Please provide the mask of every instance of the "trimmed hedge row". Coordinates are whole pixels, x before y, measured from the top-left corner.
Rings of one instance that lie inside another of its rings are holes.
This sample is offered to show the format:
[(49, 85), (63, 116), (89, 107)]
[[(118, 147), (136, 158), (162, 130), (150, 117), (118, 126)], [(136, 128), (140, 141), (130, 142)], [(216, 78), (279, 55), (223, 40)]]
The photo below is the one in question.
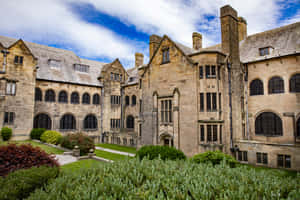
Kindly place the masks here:
[(169, 160), (186, 159), (186, 157), (182, 151), (177, 149), (173, 147), (165, 146), (161, 146), (147, 145), (149, 146), (144, 146), (138, 150), (138, 151), (136, 154), (137, 157), (142, 160), (142, 159), (146, 158), (150, 160), (152, 160), (158, 158), (162, 159), (163, 160)]

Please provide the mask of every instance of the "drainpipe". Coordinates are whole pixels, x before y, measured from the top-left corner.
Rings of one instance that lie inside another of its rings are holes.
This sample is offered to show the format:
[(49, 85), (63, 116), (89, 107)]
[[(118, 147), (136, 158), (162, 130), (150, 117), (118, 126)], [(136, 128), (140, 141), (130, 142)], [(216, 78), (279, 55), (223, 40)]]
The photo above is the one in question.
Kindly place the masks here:
[(2, 53), (4, 58), (3, 59), (3, 65), (2, 72), (5, 72), (6, 70), (6, 66), (7, 62), (6, 64), (7, 58), (7, 56), (10, 52), (7, 50), (1, 50), (1, 54)]
[(230, 117), (230, 149), (233, 153), (234, 150), (233, 145), (233, 132), (232, 115), (232, 102), (231, 85), (231, 65), (227, 60), (226, 64), (227, 62), (228, 76), (228, 84), (229, 88), (228, 91), (229, 97), (229, 101)]

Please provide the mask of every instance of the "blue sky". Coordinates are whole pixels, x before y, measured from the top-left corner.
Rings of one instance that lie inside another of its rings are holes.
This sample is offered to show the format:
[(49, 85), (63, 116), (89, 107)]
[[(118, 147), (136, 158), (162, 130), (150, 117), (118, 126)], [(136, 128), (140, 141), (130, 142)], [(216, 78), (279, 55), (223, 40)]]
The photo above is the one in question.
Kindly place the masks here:
[(229, 4), (237, 10), (240, 16), (244, 17), (248, 23), (248, 35), (300, 21), (300, 0), (209, 0), (113, 0), (29, 0), (23, 1), (17, 0), (1, 1), (0, 13), (5, 17), (0, 22), (0, 34), (5, 36), (12, 37), (60, 48), (68, 49), (74, 51), (78, 56), (103, 62), (110, 62), (118, 58), (126, 68), (132, 67), (134, 63), (134, 52), (140, 52), (145, 54), (145, 64), (148, 60), (148, 39), (151, 34), (168, 35), (174, 40), (192, 47), (192, 32), (200, 32), (203, 36), (203, 42), (204, 46), (214, 45), (220, 42), (220, 33), (219, 10), (221, 6)]

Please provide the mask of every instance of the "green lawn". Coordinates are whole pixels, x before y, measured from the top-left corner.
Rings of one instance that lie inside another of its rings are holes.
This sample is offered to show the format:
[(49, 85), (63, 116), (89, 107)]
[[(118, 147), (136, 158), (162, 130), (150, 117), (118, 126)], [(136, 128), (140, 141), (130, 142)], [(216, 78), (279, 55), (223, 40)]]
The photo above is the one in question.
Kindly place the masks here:
[(100, 150), (95, 150), (95, 152), (96, 156), (111, 160), (116, 161), (120, 160), (124, 160), (129, 157), (127, 156), (126, 156), (118, 154), (108, 152)]
[(84, 160), (79, 160), (79, 161), (64, 165), (60, 167), (63, 172), (74, 172), (78, 171), (83, 168), (85, 169), (88, 168), (96, 168), (102, 165), (103, 165), (107, 164), (104, 162), (98, 161), (91, 159), (88, 159)]
[(7, 145), (9, 143), (14, 143), (19, 145), (20, 144), (30, 144), (35, 147), (39, 147), (47, 153), (50, 154), (63, 154), (64, 151), (61, 150), (56, 148), (45, 145), (34, 141), (27, 140), (25, 141), (12, 141), (6, 142), (0, 141), (0, 146), (3, 145)]
[(130, 153), (135, 154), (136, 152), (136, 148), (134, 147), (123, 146), (114, 144), (106, 144), (102, 143), (100, 144), (96, 144), (96, 146), (104, 148), (106, 148), (119, 151)]

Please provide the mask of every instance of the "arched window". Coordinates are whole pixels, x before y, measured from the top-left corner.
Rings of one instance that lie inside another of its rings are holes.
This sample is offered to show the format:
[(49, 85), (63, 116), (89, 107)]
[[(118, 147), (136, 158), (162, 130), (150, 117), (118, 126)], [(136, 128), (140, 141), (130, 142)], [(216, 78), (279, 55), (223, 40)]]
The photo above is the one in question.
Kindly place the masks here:
[(71, 95), (71, 104), (79, 104), (79, 94), (77, 92), (73, 92)]
[(257, 95), (262, 95), (264, 94), (263, 83), (261, 80), (257, 79), (253, 80), (250, 84), (250, 96)]
[(48, 102), (55, 102), (55, 92), (51, 89), (50, 89), (46, 91), (45, 97), (45, 101)]
[(97, 119), (94, 115), (90, 114), (91, 115), (87, 115), (84, 120), (84, 129), (96, 129), (98, 128), (97, 123)]
[(282, 125), (282, 121), (279, 116), (278, 117), (275, 113), (269, 112), (265, 112), (263, 113), (262, 113), (256, 118), (255, 123), (255, 133), (256, 135), (275, 136), (279, 136), (283, 135)]
[(100, 103), (100, 98), (99, 94), (94, 94), (93, 97), (93, 104), (95, 105), (99, 105)]
[(129, 96), (125, 96), (125, 105), (129, 105), (130, 104), (130, 100)]
[(68, 103), (68, 97), (67, 92), (63, 91), (62, 90), (59, 94), (59, 99), (57, 100), (61, 103)]
[(130, 115), (128, 117), (127, 115), (126, 122), (126, 127), (129, 129), (134, 129), (134, 117)]
[(61, 118), (60, 123), (60, 129), (65, 130), (72, 130), (76, 129), (76, 121), (74, 116), (70, 114), (66, 114)]
[(296, 133), (297, 137), (300, 137), (300, 116), (297, 121), (297, 135)]
[(46, 114), (39, 114), (35, 116), (34, 119), (34, 123), (33, 128), (44, 128), (50, 130), (51, 128), (51, 126), (52, 122), (50, 117)]
[(292, 76), (290, 80), (290, 92), (300, 92), (300, 74), (296, 74)]
[(281, 77), (275, 76), (277, 77), (273, 77), (269, 80), (268, 89), (269, 94), (278, 93), (284, 93), (284, 81)]
[(136, 96), (134, 94), (132, 97), (132, 105), (136, 105)]
[(88, 93), (84, 93), (82, 99), (82, 103), (85, 104), (90, 104), (90, 95)]
[(35, 101), (42, 101), (42, 92), (40, 88), (35, 88)]

